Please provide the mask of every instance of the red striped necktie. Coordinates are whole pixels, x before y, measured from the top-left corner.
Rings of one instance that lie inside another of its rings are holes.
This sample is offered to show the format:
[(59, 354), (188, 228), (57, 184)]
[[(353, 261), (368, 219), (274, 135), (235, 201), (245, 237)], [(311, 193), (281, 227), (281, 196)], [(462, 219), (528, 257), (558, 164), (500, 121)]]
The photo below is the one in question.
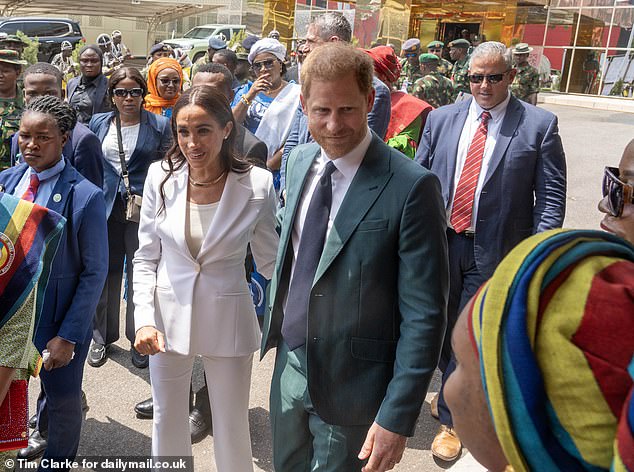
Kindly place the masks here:
[(469, 228), (471, 221), (474, 201), (476, 189), (481, 169), (488, 129), (488, 122), (492, 115), (487, 111), (482, 111), (480, 124), (470, 144), (463, 169), (458, 183), (454, 198), (450, 222), (455, 232), (460, 233)]
[(30, 176), (30, 181), (29, 185), (27, 189), (24, 193), (21, 198), (30, 202), (34, 202), (40, 182), (38, 177), (34, 172)]

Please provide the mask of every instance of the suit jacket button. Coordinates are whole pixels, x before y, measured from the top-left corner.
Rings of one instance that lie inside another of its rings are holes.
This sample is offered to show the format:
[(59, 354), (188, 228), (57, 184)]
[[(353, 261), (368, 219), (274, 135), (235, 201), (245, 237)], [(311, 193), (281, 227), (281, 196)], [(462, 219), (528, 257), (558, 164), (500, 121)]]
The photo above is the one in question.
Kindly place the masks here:
[(317, 342), (321, 341), (321, 338), (317, 337), (314, 337), (313, 340), (313, 342)]

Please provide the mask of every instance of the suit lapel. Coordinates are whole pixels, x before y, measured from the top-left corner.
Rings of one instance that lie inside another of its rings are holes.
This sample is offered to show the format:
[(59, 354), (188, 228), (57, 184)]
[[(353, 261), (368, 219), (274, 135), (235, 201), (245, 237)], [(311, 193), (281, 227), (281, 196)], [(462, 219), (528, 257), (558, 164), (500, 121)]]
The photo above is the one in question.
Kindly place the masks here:
[(292, 169), (291, 174), (287, 175), (287, 182), (300, 182), (300, 185), (292, 192), (288, 196), (284, 213), (284, 219), (280, 239), (282, 243), (282, 254), (286, 254), (287, 248), (290, 241), (299, 203), (305, 186), (308, 173), (315, 159), (321, 151), (320, 147), (316, 146), (312, 147), (305, 152), (299, 153), (292, 164)]
[[(172, 179), (171, 192), (171, 197), (168, 202), (167, 187), (165, 190), (165, 210), (167, 214), (167, 219), (165, 223), (171, 227), (172, 235), (178, 247), (186, 248), (186, 253), (192, 260), (194, 259), (191, 254), (185, 237), (188, 191), (188, 166), (184, 165), (180, 170), (175, 173)], [(174, 223), (170, 222), (173, 218)]]
[[(208, 229), (196, 259), (201, 259), (207, 251), (214, 248), (222, 239), (226, 237), (226, 233), (235, 228), (240, 222), (236, 220), (242, 215), (252, 193), (252, 189), (242, 181), (248, 179), (249, 173), (244, 173), (240, 174), (229, 171), (217, 210)], [(217, 254), (221, 256), (224, 254)]]
[(127, 163), (128, 168), (133, 167), (133, 163), (144, 148), (145, 143), (150, 141), (150, 127), (147, 116), (145, 111), (142, 111), (138, 135), (134, 151), (131, 154)]
[(56, 183), (50, 196), (46, 206), (50, 209), (60, 214), (64, 214), (64, 208), (66, 208), (72, 188), (72, 184), (77, 180), (77, 175), (75, 170), (69, 165), (68, 160)]
[(468, 115), (471, 100), (463, 102), (461, 104), (456, 111), (455, 117), (451, 122), (451, 127), (448, 131), (445, 139), (448, 144), (448, 152), (445, 159), (446, 165), (446, 175), (448, 180), (446, 188), (446, 193), (444, 197), (446, 205), (453, 191), (456, 163), (460, 138)]
[(319, 279), (325, 272), (346, 243), (360, 222), (375, 202), (392, 176), (390, 169), (390, 152), (377, 136), (373, 135), (373, 139), (359, 168), (346, 194), (332, 226), (324, 247), (320, 261), (315, 274), (315, 281)]
[(511, 140), (515, 133), (523, 113), (523, 108), (517, 99), (512, 96), (509, 102), (493, 152), (491, 156), (487, 173), (484, 180), (483, 187), (487, 183), (502, 160), (507, 150)]

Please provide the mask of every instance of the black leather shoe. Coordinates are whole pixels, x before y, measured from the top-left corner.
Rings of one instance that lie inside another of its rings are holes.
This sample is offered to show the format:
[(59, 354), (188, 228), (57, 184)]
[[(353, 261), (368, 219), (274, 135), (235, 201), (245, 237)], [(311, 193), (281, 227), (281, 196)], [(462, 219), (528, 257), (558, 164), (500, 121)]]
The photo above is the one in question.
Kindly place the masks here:
[(87, 363), (93, 367), (99, 367), (103, 365), (107, 360), (107, 347), (104, 345), (99, 343), (93, 342), (89, 352)]
[(153, 397), (146, 400), (141, 402), (140, 402), (135, 405), (134, 410), (139, 418), (153, 418)]
[(44, 454), (47, 446), (47, 439), (40, 435), (39, 431), (35, 430), (31, 434), (28, 440), (28, 445), (26, 448), (20, 449), (17, 455), (17, 459), (33, 460)]
[(206, 421), (204, 416), (202, 412), (196, 408), (193, 408), (189, 415), (189, 426), (192, 444), (198, 442), (204, 438), (211, 429), (211, 425)]
[(36, 415), (31, 416), (28, 421), (28, 427), (31, 429), (35, 429), (35, 428), (37, 424), (37, 414), (34, 414)]
[(139, 369), (143, 369), (148, 367), (149, 361), (149, 356), (140, 354), (133, 346), (130, 350), (131, 352), (131, 356), (132, 364)]

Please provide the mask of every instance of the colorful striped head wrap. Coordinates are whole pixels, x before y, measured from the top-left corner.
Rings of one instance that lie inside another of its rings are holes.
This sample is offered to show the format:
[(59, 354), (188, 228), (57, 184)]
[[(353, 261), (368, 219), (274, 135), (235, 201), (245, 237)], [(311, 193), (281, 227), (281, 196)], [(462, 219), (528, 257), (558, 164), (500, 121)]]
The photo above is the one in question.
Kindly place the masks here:
[(634, 368), (634, 247), (622, 239), (604, 232), (554, 230), (531, 237), (520, 244), (503, 260), (492, 277), (480, 290), (474, 300), (469, 327), (471, 338), (479, 359), (483, 386), (497, 435), (506, 457), (515, 471), (634, 471), (634, 403), (632, 399)]

